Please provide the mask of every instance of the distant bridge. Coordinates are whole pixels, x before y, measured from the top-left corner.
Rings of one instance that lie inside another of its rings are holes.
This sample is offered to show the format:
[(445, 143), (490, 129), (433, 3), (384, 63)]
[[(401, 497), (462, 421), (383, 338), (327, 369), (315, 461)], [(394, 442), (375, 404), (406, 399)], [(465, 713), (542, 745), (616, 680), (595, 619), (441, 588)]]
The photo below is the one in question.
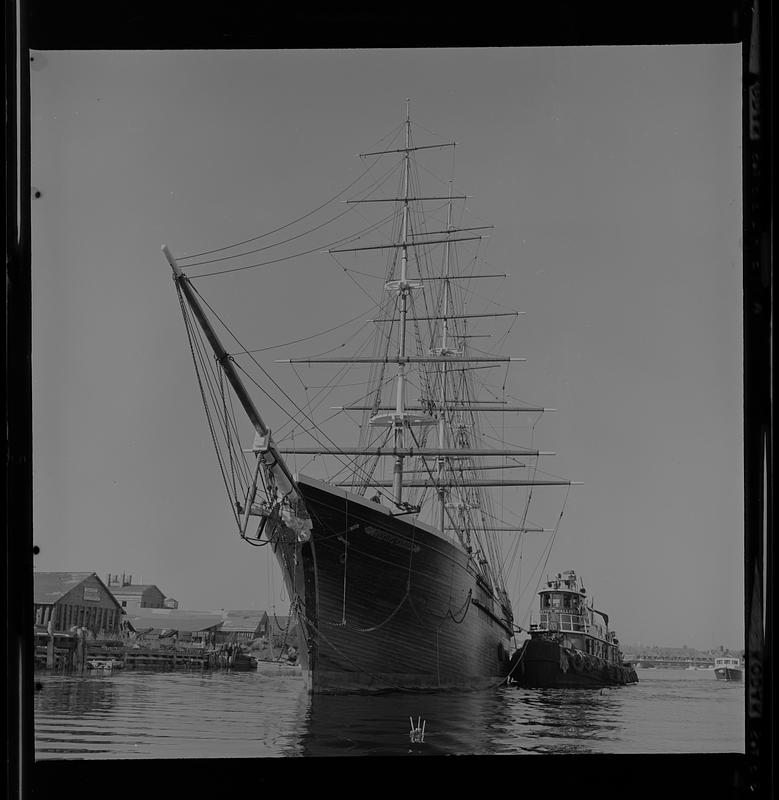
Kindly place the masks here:
[(677, 668), (698, 667), (714, 667), (714, 657), (702, 655), (698, 656), (692, 656), (645, 654), (637, 654), (635, 655), (624, 655), (625, 660), (631, 662), (636, 666), (653, 667), (673, 667)]

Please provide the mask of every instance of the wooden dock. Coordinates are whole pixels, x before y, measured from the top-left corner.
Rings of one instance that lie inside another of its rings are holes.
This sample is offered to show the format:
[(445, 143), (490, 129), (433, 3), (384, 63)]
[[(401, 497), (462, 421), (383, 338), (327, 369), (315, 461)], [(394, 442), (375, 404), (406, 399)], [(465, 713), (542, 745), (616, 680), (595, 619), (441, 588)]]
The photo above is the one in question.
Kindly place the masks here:
[(35, 669), (85, 673), (89, 671), (111, 671), (123, 669), (138, 670), (208, 670), (253, 671), (258, 669), (258, 662), (254, 654), (235, 653), (230, 660), (225, 652), (213, 649), (205, 650), (201, 648), (181, 646), (174, 648), (148, 647), (138, 647), (137, 643), (119, 639), (101, 640), (80, 640), (70, 633), (35, 634)]
[(64, 671), (70, 671), (79, 666), (77, 662), (77, 656), (81, 656), (83, 651), (77, 653), (77, 638), (69, 634), (58, 633), (56, 634), (36, 634), (34, 638), (34, 668), (39, 669), (50, 669)]
[(138, 648), (121, 641), (85, 641), (80, 651), (75, 637), (63, 634), (52, 637), (36, 637), (34, 648), (35, 670), (48, 670), (68, 672), (109, 671), (122, 669), (165, 670), (202, 670), (229, 669), (237, 671), (256, 668), (256, 662), (252, 659), (250, 665), (248, 656), (243, 656), (229, 664), (224, 655), (214, 650), (203, 650), (199, 648)]
[(124, 651), (124, 667), (128, 669), (157, 669), (164, 670), (187, 669), (198, 669), (202, 670), (211, 669), (219, 666), (217, 662), (216, 655), (213, 651), (196, 652), (179, 650), (149, 650), (131, 648)]

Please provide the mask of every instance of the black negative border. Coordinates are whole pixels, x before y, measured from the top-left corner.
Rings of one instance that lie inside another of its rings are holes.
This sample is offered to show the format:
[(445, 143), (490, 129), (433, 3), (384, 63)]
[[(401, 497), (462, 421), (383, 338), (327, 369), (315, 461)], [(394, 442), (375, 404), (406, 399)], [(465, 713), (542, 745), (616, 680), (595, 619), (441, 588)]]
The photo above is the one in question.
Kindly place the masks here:
[[(276, 787), (295, 792), (331, 780), (336, 790), (369, 775), (368, 792), (379, 778), (386, 790), (425, 791), (429, 777), (438, 792), (457, 787), (529, 792), (532, 785), (589, 796), (589, 787), (608, 793), (689, 793), (713, 797), (770, 797), (773, 784), (772, 576), (773, 378), (773, 210), (771, 188), (773, 161), (772, 9), (770, 0), (711, 2), (598, 3), (544, 2), (512, 11), (412, 10), (414, 25), (404, 29), (397, 8), (333, 11), (269, 8), (266, 4), (113, 2), (45, 3), (40, 0), (6, 2), (6, 199), (7, 270), (5, 288), (4, 364), (6, 385), (3, 402), (7, 429), (6, 520), (6, 686), (7, 796), (49, 797), (75, 790), (119, 795), (142, 792), (204, 790), (215, 774), (224, 789), (257, 792)], [(573, 756), (413, 759), (395, 771), (392, 759), (348, 759), (349, 779), (345, 780), (343, 759), (306, 759), (303, 770), (283, 759), (251, 759), (120, 762), (34, 762), (32, 718), (32, 569), (33, 565), (31, 375), (31, 290), (29, 49), (198, 49), (439, 46), (520, 46), (742, 42), (744, 57), (743, 172), (744, 194), (745, 601), (747, 682), (745, 709), (746, 753), (685, 756)], [(752, 73), (749, 57), (754, 40), (759, 41), (758, 72)], [(759, 26), (753, 25), (755, 4), (759, 3)]]

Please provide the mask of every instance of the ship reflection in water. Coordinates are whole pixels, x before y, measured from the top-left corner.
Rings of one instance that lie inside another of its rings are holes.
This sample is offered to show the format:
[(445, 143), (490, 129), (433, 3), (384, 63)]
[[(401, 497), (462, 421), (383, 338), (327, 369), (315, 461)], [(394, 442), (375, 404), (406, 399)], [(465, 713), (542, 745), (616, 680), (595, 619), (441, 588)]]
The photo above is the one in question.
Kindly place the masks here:
[[(483, 755), (529, 752), (584, 753), (602, 750), (597, 742), (619, 743), (623, 726), (619, 713), (620, 701), (610, 690), (557, 690), (527, 691), (503, 688), (496, 691), (413, 695), (383, 695), (368, 697), (314, 696), (310, 705), (305, 732), (300, 741), (304, 755), (398, 755), (404, 753)], [(410, 722), (420, 718), (426, 722), (424, 745), (419, 746), (400, 734), (410, 729)]]
[[(527, 689), (510, 687), (474, 692), (426, 693), (392, 693), (377, 695), (307, 695), (300, 678), (270, 677), (252, 673), (154, 673), (137, 671), (95, 676), (36, 675), (43, 688), (36, 693), (34, 707), (36, 758), (43, 760), (70, 758), (172, 758), (405, 755), (415, 756), (571, 753), (728, 753), (744, 751), (743, 705), (744, 684), (715, 680), (711, 673), (679, 670), (657, 670), (638, 684), (600, 689)], [(425, 721), (424, 742), (411, 742), (411, 721)]]
[[(407, 694), (393, 693), (368, 696), (317, 695), (312, 697), (301, 742), (302, 755), (318, 756), (341, 755), (401, 755), (405, 753), (417, 753), (429, 755), (456, 754), (474, 754), (498, 752), (493, 746), (494, 732), (510, 728), (510, 720), (500, 691)], [(421, 719), (425, 724), (424, 742), (411, 742), (410, 733), (412, 720), (415, 727)]]

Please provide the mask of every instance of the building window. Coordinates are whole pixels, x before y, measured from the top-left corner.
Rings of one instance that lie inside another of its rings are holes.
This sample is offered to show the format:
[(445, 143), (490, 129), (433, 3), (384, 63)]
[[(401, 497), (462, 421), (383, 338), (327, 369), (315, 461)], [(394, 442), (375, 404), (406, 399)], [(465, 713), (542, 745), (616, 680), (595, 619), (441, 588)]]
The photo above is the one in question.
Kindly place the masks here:
[(121, 603), (122, 607), (126, 607), (127, 606), (127, 602), (126, 600), (122, 600)]

